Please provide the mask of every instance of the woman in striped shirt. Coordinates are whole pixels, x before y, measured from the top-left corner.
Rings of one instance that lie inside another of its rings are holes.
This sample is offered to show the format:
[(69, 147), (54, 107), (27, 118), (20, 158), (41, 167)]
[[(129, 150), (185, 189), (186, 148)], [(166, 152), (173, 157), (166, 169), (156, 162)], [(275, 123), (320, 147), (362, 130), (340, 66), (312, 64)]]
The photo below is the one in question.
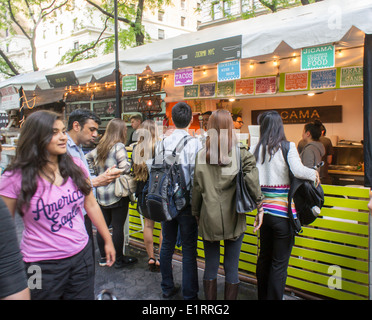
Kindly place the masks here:
[[(250, 149), (256, 158), (262, 192), (266, 196), (263, 203), (264, 213), (263, 223), (260, 230), (260, 239), (261, 243), (256, 272), (258, 284), (258, 299), (263, 300), (281, 300), (283, 297), (287, 275), (287, 269), (290, 256), (294, 241), (294, 234), (291, 228), (287, 211), (288, 203), (287, 199), (290, 185), (289, 169), (283, 156), (280, 145), (282, 141), (287, 141), (284, 132), (282, 120), (279, 114), (275, 111), (267, 111), (260, 115), (258, 119), (260, 126), (260, 138), (258, 144)], [(288, 154), (288, 161), (290, 169), (295, 177), (318, 182), (319, 178), (317, 171), (303, 166), (295, 145), (292, 141)], [(292, 202), (293, 213), (296, 218), (294, 205)]]

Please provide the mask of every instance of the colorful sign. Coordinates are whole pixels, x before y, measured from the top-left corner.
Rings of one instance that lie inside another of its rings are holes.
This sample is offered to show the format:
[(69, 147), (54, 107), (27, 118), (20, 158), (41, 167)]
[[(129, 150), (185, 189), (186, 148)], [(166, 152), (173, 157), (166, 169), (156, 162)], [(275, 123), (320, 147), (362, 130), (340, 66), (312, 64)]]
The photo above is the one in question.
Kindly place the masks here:
[(307, 71), (305, 72), (287, 73), (285, 74), (284, 85), (284, 90), (286, 91), (307, 90), (308, 88), (308, 73)]
[(301, 51), (301, 71), (308, 70), (322, 69), (327, 68), (331, 68), (335, 66), (335, 45), (324, 45), (322, 46), (318, 46), (314, 47), (304, 48)]
[(186, 68), (184, 69), (179, 69), (175, 71), (174, 76), (174, 86), (183, 86), (192, 85), (193, 83), (194, 74), (193, 73), (193, 68)]
[(349, 67), (341, 68), (341, 76), (340, 87), (356, 87), (363, 86), (363, 67), (361, 66), (356, 66), (354, 67)]
[(137, 77), (136, 75), (132, 75), (130, 76), (124, 76), (122, 79), (122, 91), (126, 92), (133, 91), (137, 91)]
[(253, 78), (249, 79), (246, 79), (236, 80), (235, 85), (235, 94), (236, 96), (247, 95), (253, 95), (255, 92), (255, 79)]
[(276, 77), (274, 76), (270, 76), (272, 77), (266, 77), (256, 78), (256, 95), (263, 94), (275, 94), (276, 92)]
[(236, 79), (240, 79), (241, 75), (240, 69), (240, 60), (236, 60), (232, 61), (224, 62), (218, 64), (217, 69), (217, 75), (218, 73), (217, 80), (218, 82), (235, 80)]
[(310, 89), (328, 89), (335, 88), (336, 86), (336, 78), (337, 72), (336, 68), (334, 69), (325, 70), (313, 71), (311, 72)]

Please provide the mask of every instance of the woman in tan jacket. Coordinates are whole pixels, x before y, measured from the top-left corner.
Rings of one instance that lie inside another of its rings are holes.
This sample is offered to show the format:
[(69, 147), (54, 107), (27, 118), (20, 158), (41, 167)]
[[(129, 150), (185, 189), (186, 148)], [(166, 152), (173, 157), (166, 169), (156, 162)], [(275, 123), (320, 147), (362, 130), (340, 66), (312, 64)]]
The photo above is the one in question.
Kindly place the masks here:
[[(225, 299), (236, 299), (239, 285), (238, 266), (241, 246), (246, 228), (246, 216), (235, 211), (236, 186), (236, 175), (238, 171), (238, 164), (236, 155), (237, 141), (234, 131), (233, 121), (229, 112), (225, 110), (218, 110), (212, 113), (208, 123), (208, 135), (205, 148), (199, 151), (196, 160), (192, 196), (192, 213), (198, 218), (199, 226), (199, 234), (203, 239), (205, 255), (205, 270), (203, 281), (205, 296), (207, 300), (214, 300), (217, 296), (217, 275), (220, 258), (220, 241), (224, 240), (224, 266), (226, 279), (225, 284)], [(244, 179), (254, 200), (259, 208), (263, 198), (261, 190), (254, 156), (242, 146), (239, 145)], [(263, 211), (259, 209), (258, 218), (255, 223), (255, 232), (259, 228), (262, 222)]]

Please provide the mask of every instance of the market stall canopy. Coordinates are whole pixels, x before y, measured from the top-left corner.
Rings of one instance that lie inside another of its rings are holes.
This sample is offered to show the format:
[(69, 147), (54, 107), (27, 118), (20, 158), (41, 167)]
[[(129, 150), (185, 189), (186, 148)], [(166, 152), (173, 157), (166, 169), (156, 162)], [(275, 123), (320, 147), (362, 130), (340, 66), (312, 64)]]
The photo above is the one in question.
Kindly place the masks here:
[[(242, 20), (209, 28), (125, 50), (119, 52), (120, 62), (120, 70), (122, 74), (141, 74), (148, 64), (155, 73), (168, 72), (173, 69), (173, 49), (200, 44), (241, 35), (241, 59), (251, 58), (264, 59), (266, 55), (278, 54), (281, 56), (289, 53), (294, 50), (323, 44), (336, 43), (337, 48), (363, 46), (364, 40), (364, 34), (372, 34), (372, 4), (370, 0), (329, 0), (295, 8), (246, 20)], [(115, 67), (114, 53), (46, 70), (19, 75), (0, 83), (0, 88), (8, 86), (22, 87), (26, 90), (34, 90), (37, 86), (41, 89), (50, 89), (51, 85), (46, 78), (48, 77), (72, 72), (78, 83), (82, 84), (111, 75)]]

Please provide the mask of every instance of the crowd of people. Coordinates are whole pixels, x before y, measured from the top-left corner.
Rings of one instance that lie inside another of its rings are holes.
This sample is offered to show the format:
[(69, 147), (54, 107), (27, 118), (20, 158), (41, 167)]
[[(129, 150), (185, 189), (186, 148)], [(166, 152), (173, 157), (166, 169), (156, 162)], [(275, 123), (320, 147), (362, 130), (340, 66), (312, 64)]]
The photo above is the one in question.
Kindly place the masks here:
[[(128, 212), (129, 196), (119, 197), (114, 194), (115, 180), (121, 175), (132, 171), (137, 182), (137, 195), (150, 177), (151, 159), (161, 152), (169, 154), (188, 133), (192, 120), (192, 110), (188, 104), (181, 102), (172, 107), (172, 120), (176, 128), (170, 135), (160, 138), (154, 121), (133, 117), (131, 121), (134, 130), (129, 139), (134, 147), (130, 160), (126, 149), (127, 135), (126, 123), (120, 119), (111, 120), (95, 149), (85, 155), (81, 146), (92, 142), (97, 138), (100, 119), (92, 111), (81, 109), (71, 112), (66, 129), (60, 115), (50, 111), (37, 111), (30, 115), (23, 125), (14, 161), (7, 167), (0, 181), (0, 299), (94, 299), (95, 258), (99, 260), (99, 265), (120, 268), (136, 262), (136, 258), (123, 255), (124, 225)], [(283, 299), (288, 264), (294, 240), (288, 217), (289, 170), (296, 177), (319, 183), (328, 181), (327, 170), (316, 167), (322, 160), (328, 165), (332, 159), (332, 147), (324, 143), (324, 126), (318, 122), (306, 124), (297, 150), (294, 142), (290, 142), (287, 163), (281, 151), (281, 142), (287, 141), (280, 115), (274, 111), (263, 112), (259, 117), (260, 137), (257, 145), (252, 145), (249, 150), (239, 143), (235, 130), (240, 130), (244, 123), (239, 115), (231, 116), (230, 112), (221, 109), (203, 114), (203, 129), (211, 133), (202, 141), (195, 137), (184, 147), (179, 155), (181, 166), (190, 196), (189, 203), (173, 220), (162, 222), (159, 243), (159, 257), (155, 256), (153, 237), (154, 222), (146, 217), (143, 233), (150, 271), (160, 271), (162, 278), (160, 286), (164, 298), (170, 298), (182, 289), (182, 295), (185, 300), (198, 299), (197, 244), (198, 235), (203, 239), (205, 258), (203, 281), (204, 296), (208, 300), (215, 300), (217, 296), (217, 275), (220, 264), (220, 243), (224, 241), (225, 300), (237, 300), (239, 284), (238, 265), (243, 238), (247, 227), (245, 215), (235, 211), (236, 175), (240, 164), (244, 174), (244, 180), (257, 207), (254, 232), (260, 231), (261, 244), (257, 265), (258, 299)], [(175, 284), (173, 278), (172, 257), (178, 241), (182, 243), (182, 286)], [(42, 287), (28, 289), (25, 266), (38, 266), (41, 270)], [(11, 218), (17, 212), (22, 216), (24, 224), (23, 236), (19, 248)], [(95, 257), (92, 224), (97, 228), (97, 241), (100, 257)], [(292, 203), (292, 212), (296, 213)]]

